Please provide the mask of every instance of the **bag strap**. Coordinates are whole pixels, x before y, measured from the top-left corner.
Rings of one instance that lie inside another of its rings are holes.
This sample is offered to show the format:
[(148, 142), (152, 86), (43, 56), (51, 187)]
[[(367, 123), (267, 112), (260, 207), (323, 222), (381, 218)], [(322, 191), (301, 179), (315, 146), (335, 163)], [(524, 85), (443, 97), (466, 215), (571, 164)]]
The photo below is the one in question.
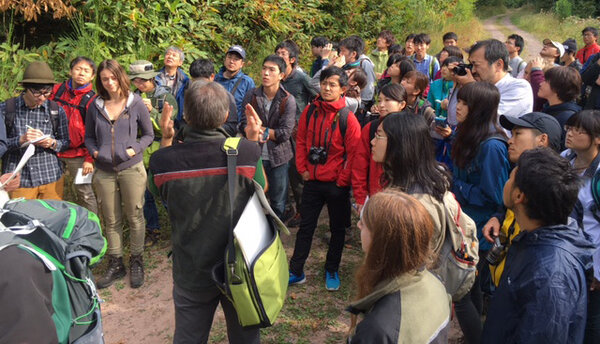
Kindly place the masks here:
[(14, 122), (16, 114), (16, 97), (14, 97), (6, 100), (5, 116), (5, 120), (6, 132), (7, 136), (10, 135), (14, 126)]
[(235, 82), (234, 86), (231, 91), (231, 93), (235, 98), (235, 94), (237, 90), (243, 79), (243, 77), (240, 77), (236, 83)]
[(239, 137), (231, 137), (226, 139), (223, 145), (223, 149), (227, 156), (227, 168), (228, 190), (230, 209), (229, 218), (230, 216), (230, 227), (228, 235), (227, 258), (226, 267), (231, 274), (231, 281), (235, 284), (239, 284), (243, 281), (240, 276), (236, 275), (235, 270), (236, 259), (235, 248), (233, 240), (234, 235), (233, 212), (234, 208), (235, 188), (236, 166), (237, 164), (238, 148), (241, 138)]

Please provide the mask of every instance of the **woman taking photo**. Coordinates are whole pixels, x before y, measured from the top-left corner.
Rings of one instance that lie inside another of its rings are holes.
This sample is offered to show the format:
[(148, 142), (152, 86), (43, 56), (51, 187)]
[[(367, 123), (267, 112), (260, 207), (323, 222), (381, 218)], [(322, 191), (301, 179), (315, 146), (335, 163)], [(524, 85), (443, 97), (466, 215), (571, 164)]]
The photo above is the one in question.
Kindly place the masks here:
[[(487, 221), (503, 204), (503, 187), (508, 178), (510, 170), (507, 147), (507, 137), (503, 129), (499, 127), (497, 111), (500, 98), (499, 90), (492, 84), (485, 82), (473, 82), (462, 87), (458, 92), (456, 114), (458, 124), (451, 154), (453, 161), (453, 191), (464, 212), (474, 220), (477, 226), (477, 234), (480, 244), (480, 257), (485, 257), (491, 246), (483, 237), (482, 229)], [(488, 264), (478, 264), (479, 275), (469, 294), (456, 304), (455, 310), (467, 343), (479, 343), (482, 329), (480, 318), (482, 310), (482, 300), (481, 287), (487, 288), (490, 282)]]
[(402, 111), (406, 105), (406, 92), (402, 86), (398, 84), (388, 84), (381, 89), (377, 106), (379, 113), (379, 119), (367, 123), (363, 128), (361, 134), (361, 141), (353, 163), (352, 176), (352, 186), (359, 214), (364, 205), (366, 197), (374, 194), (382, 189), (381, 179), (383, 172), (382, 164), (374, 161), (371, 157), (371, 142), (375, 136), (375, 133), (381, 122), (388, 114)]
[[(593, 194), (592, 182), (598, 191), (598, 180), (595, 176), (600, 166), (600, 110), (584, 110), (574, 115), (567, 120), (565, 125), (566, 135), (565, 144), (567, 148), (561, 155), (567, 158), (578, 173), (582, 176), (583, 184), (578, 193), (578, 199), (572, 215), (577, 221), (579, 225), (589, 237), (596, 248), (600, 247), (600, 225), (597, 215), (597, 207)], [(593, 257), (593, 276), (589, 285), (587, 321), (586, 325), (584, 343), (598, 343), (600, 339), (600, 250), (596, 250)]]
[[(420, 202), (406, 194), (394, 189), (387, 189), (373, 196), (366, 205), (358, 225), (361, 231), (362, 248), (366, 255), (363, 263), (359, 268), (356, 275), (356, 283), (358, 287), (357, 299), (349, 308), (353, 315), (349, 343), (424, 343), (441, 341), (448, 336), (450, 316), (450, 301), (443, 285), (435, 276), (425, 269), (430, 253), (429, 245), (433, 231), (433, 224), (430, 215)], [(357, 313), (366, 313), (364, 318), (356, 327), (356, 317)]]
[[(147, 177), (143, 162), (143, 152), (153, 140), (153, 130), (149, 113), (140, 96), (129, 91), (130, 81), (122, 66), (115, 60), (105, 60), (99, 65), (96, 86), (98, 96), (89, 108), (86, 123), (85, 146), (95, 160), (96, 170), (93, 182), (101, 208), (108, 244), (109, 265), (107, 271), (96, 283), (98, 288), (107, 288), (117, 279), (126, 275), (122, 257), (123, 253), (122, 239), (123, 235), (122, 212), (127, 218), (130, 230), (130, 282), (132, 288), (140, 287), (144, 281), (143, 261), (142, 257), (144, 245), (145, 222), (143, 214), (144, 195)], [(141, 131), (140, 139), (136, 138)]]

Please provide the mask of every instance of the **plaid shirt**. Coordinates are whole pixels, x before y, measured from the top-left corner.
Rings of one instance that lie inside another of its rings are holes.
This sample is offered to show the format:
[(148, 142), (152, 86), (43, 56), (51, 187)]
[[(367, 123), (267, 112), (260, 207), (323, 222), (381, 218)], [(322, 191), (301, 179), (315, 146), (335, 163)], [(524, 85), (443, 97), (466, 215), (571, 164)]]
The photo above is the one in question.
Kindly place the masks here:
[[(25, 150), (24, 148), (20, 148), (19, 139), (27, 130), (26, 125), (37, 129), (57, 140), (56, 149), (35, 147), (35, 153), (30, 159), (21, 172), (21, 182), (20, 187), (30, 188), (51, 183), (59, 180), (63, 173), (61, 164), (56, 153), (67, 149), (70, 145), (68, 130), (68, 124), (65, 112), (62, 107), (58, 106), (58, 120), (57, 137), (55, 137), (51, 119), (49, 101), (47, 100), (40, 106), (32, 109), (27, 107), (21, 94), (16, 100), (16, 111), (14, 124), (11, 132), (7, 133), (8, 150), (2, 158), (2, 173), (8, 173), (14, 171)], [(0, 110), (1, 118), (3, 118), (6, 110), (6, 103), (0, 103)]]

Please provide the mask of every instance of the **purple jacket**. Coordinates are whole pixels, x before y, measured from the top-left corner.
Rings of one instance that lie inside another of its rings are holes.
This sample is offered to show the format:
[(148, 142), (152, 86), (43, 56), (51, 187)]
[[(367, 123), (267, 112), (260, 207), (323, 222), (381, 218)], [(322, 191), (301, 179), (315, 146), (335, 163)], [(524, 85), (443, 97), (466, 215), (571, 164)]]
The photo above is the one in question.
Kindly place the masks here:
[[(114, 123), (111, 122), (104, 108), (104, 100), (99, 96), (89, 108), (86, 118), (86, 123), (85, 145), (92, 157), (98, 151), (98, 155), (95, 159), (96, 167), (105, 171), (120, 171), (128, 168), (143, 160), (143, 151), (152, 143), (154, 136), (150, 115), (140, 96), (130, 92), (125, 108)], [(125, 150), (131, 147), (135, 152), (134, 157), (130, 157)], [(138, 132), (142, 133), (138, 141)]]

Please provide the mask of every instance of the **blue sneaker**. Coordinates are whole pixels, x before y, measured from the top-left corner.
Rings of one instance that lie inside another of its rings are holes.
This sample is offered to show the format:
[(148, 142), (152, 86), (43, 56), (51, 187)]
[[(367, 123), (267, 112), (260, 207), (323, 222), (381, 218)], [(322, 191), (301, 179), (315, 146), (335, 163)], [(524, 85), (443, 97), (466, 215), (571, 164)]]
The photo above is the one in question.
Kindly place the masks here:
[(289, 275), (289, 280), (288, 285), (292, 285), (301, 284), (305, 283), (306, 279), (305, 275), (303, 272), (301, 276), (297, 276), (290, 272)]
[(326, 289), (330, 291), (335, 291), (339, 290), (340, 286), (340, 280), (337, 271), (332, 273), (333, 272), (326, 271)]

